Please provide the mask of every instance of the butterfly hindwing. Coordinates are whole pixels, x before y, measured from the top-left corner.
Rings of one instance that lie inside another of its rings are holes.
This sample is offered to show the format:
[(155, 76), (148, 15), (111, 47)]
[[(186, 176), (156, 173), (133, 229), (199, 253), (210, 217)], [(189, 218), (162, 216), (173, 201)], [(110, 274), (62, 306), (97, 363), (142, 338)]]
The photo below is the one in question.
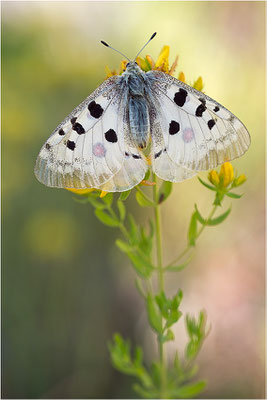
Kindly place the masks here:
[[(162, 147), (156, 146), (155, 142), (160, 140), (152, 137), (159, 136), (159, 133), (155, 134), (155, 129), (151, 132), (154, 149), (153, 159), (160, 158), (160, 156), (156, 157), (160, 151), (167, 154), (172, 162), (186, 169), (197, 171), (213, 168), (222, 163), (233, 159), (243, 154), (249, 146), (250, 142), (250, 136), (243, 124), (229, 111), (219, 104), (204, 94), (179, 81), (167, 74), (157, 71), (151, 71), (146, 74), (149, 88), (150, 100), (153, 105), (157, 119), (157, 130), (161, 130), (163, 138), (162, 143)], [(154, 164), (160, 164), (158, 159)]]

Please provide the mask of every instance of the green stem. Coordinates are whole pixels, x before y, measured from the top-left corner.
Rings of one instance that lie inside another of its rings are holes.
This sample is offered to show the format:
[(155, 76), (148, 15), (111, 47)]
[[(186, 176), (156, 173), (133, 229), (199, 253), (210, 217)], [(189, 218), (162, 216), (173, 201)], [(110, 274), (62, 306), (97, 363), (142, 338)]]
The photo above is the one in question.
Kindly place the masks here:
[[(153, 187), (153, 197), (155, 204), (154, 211), (155, 223), (156, 245), (157, 260), (158, 278), (158, 285), (160, 291), (164, 292), (164, 271), (162, 259), (162, 247), (161, 226), (161, 222), (160, 207), (157, 202), (158, 198), (157, 176), (153, 173), (153, 180), (156, 184)], [(165, 398), (166, 375), (165, 364), (164, 350), (163, 343), (158, 338), (158, 342), (159, 352), (161, 367), (161, 398)], [(162, 323), (163, 325), (163, 320)]]

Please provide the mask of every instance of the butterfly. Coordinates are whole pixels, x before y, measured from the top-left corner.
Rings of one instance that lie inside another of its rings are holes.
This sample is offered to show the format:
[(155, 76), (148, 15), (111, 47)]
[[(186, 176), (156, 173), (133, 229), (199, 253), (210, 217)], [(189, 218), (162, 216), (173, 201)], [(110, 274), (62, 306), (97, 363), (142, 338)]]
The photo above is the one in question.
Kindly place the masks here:
[[(242, 122), (223, 106), (206, 95), (166, 73), (155, 70), (145, 72), (140, 69), (135, 60), (140, 53), (156, 34), (154, 33), (132, 62), (128, 59), (125, 71), (120, 75), (113, 76), (106, 80), (69, 115), (56, 129), (42, 147), (36, 161), (35, 174), (40, 182), (50, 187), (83, 189), (94, 188), (109, 192), (120, 192), (128, 190), (141, 182), (149, 168), (161, 179), (173, 182), (179, 182), (192, 177), (199, 171), (211, 169), (222, 163), (235, 159), (245, 153), (250, 144), (250, 135)], [(122, 54), (103, 41), (104, 45)]]

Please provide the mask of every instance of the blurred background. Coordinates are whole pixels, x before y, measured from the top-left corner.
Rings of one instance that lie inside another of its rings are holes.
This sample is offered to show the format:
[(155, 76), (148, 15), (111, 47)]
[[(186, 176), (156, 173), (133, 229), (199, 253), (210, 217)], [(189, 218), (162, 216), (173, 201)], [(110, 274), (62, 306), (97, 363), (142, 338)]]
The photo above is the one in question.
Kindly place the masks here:
[[(116, 330), (144, 347), (147, 362), (156, 356), (155, 339), (148, 326), (143, 303), (134, 287), (134, 274), (128, 261), (114, 246), (115, 231), (98, 223), (91, 207), (75, 202), (73, 193), (63, 190), (45, 188), (35, 178), (33, 172), (35, 160), (41, 146), (58, 124), (104, 80), (106, 64), (112, 69), (118, 68), (121, 59), (118, 54), (100, 45), (102, 39), (132, 58), (155, 30), (159, 33), (142, 55), (149, 54), (156, 59), (163, 45), (170, 45), (170, 62), (179, 54), (178, 72), (183, 71), (189, 84), (202, 75), (205, 93), (224, 105), (240, 118), (251, 133), (252, 143), (248, 152), (240, 159), (233, 162), (235, 169), (247, 175), (249, 181), (238, 191), (246, 193), (240, 201), (232, 200), (232, 213), (223, 225), (207, 229), (197, 245), (197, 255), (187, 269), (167, 279), (168, 293), (173, 294), (179, 287), (185, 292), (181, 310), (196, 315), (202, 308), (206, 309), (212, 330), (198, 359), (200, 367), (199, 377), (207, 379), (208, 385), (203, 398), (264, 398), (264, 112), (265, 108), (264, 41), (264, 2), (2, 2), (2, 106), (3, 236), (2, 305), (2, 398), (133, 398), (132, 379), (117, 373), (110, 365), (107, 342)], [(163, 207), (165, 261), (169, 261), (185, 246), (188, 223), (196, 201), (204, 215), (210, 210), (214, 195), (194, 179), (174, 185), (174, 193)], [(186, 340), (183, 322), (179, 322), (176, 342), (168, 347), (170, 360), (176, 348), (182, 351)], [(141, 223), (145, 221), (146, 211), (138, 209), (132, 196), (126, 205)]]

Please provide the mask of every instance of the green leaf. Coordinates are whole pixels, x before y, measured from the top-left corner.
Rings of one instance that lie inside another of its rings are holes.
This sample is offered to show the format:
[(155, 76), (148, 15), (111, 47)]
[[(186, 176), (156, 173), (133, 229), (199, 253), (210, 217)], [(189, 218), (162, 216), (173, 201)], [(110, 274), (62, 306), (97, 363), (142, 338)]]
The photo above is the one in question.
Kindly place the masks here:
[(202, 225), (205, 225), (206, 224), (206, 220), (202, 217), (198, 209), (196, 204), (195, 203), (195, 208), (197, 219)]
[(128, 219), (130, 227), (129, 234), (130, 236), (130, 240), (131, 244), (135, 245), (139, 243), (139, 233), (138, 228), (133, 216), (130, 213), (128, 216)]
[(126, 213), (126, 209), (124, 204), (123, 201), (119, 200), (117, 201), (117, 205), (119, 212), (121, 222), (122, 221), (124, 221)]
[(210, 185), (205, 182), (199, 177), (198, 178), (198, 179), (202, 185), (203, 185), (209, 189), (213, 191), (216, 191), (216, 188)]
[(166, 200), (170, 195), (172, 190), (172, 182), (167, 181), (163, 181), (163, 182), (159, 190), (158, 197), (158, 204), (160, 204)]
[(156, 303), (152, 295), (149, 293), (147, 296), (147, 310), (149, 322), (151, 326), (157, 333), (162, 334), (162, 323), (161, 316), (158, 309), (156, 305)]
[(192, 398), (196, 396), (203, 391), (206, 385), (206, 381), (198, 381), (198, 382), (190, 384), (185, 385), (179, 388), (176, 388), (170, 391), (169, 394), (170, 398), (179, 398), (183, 399)]
[(132, 246), (127, 243), (124, 241), (120, 239), (117, 239), (115, 242), (115, 243), (119, 249), (123, 252), (128, 254), (128, 252), (132, 252), (133, 250)]
[(143, 207), (154, 207), (155, 205), (153, 201), (146, 198), (143, 192), (141, 191), (137, 191), (136, 194), (136, 199), (139, 205)]
[(120, 197), (119, 195), (119, 200), (124, 201), (127, 199), (131, 192), (131, 190), (129, 190), (127, 191), (121, 192)]
[(96, 209), (95, 212), (96, 217), (101, 221), (104, 225), (112, 227), (117, 227), (121, 224), (120, 223), (117, 219), (115, 219), (109, 215), (105, 212), (100, 209)]
[(107, 193), (102, 199), (102, 201), (108, 206), (106, 207), (110, 207), (112, 205), (113, 199), (113, 193)]
[(107, 207), (106, 204), (104, 204), (92, 196), (88, 196), (87, 201), (95, 208), (101, 210), (105, 209)]
[(162, 336), (161, 335), (160, 341), (161, 343), (165, 343), (165, 342), (174, 340), (175, 338), (174, 334), (172, 330), (168, 329), (167, 334)]
[(197, 234), (197, 213), (196, 211), (192, 214), (190, 223), (188, 233), (188, 241), (190, 246), (195, 246), (195, 242)]
[(227, 217), (230, 214), (231, 210), (231, 206), (226, 212), (217, 217), (212, 219), (208, 219), (206, 222), (206, 225), (212, 226), (222, 223)]
[(243, 195), (244, 194), (240, 194), (240, 195), (235, 193), (229, 192), (227, 192), (226, 195), (231, 198), (238, 199), (242, 197)]
[(138, 254), (133, 252), (127, 252), (127, 255), (131, 261), (136, 271), (141, 277), (145, 278), (149, 278), (154, 268), (154, 266), (147, 260), (146, 256), (141, 253), (142, 254)]
[(121, 372), (128, 375), (136, 376), (147, 389), (153, 387), (152, 380), (145, 368), (142, 364), (143, 354), (141, 347), (136, 347), (134, 353), (134, 357), (131, 356), (131, 346), (129, 341), (122, 338), (118, 333), (113, 336), (113, 341), (108, 344), (111, 357), (111, 360), (114, 367)]

